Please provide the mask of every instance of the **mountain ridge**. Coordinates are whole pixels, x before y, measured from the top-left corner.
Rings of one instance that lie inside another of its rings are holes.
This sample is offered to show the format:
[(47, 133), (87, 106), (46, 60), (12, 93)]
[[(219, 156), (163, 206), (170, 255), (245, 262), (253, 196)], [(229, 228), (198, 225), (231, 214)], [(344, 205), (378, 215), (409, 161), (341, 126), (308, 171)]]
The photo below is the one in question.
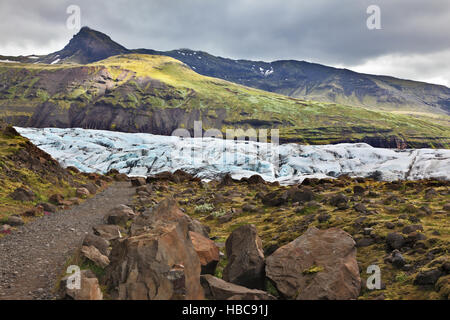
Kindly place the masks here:
[(167, 56), (142, 54), (123, 54), (90, 64), (34, 64), (0, 63), (0, 117), (17, 126), (28, 127), (51, 127), (68, 128), (75, 127), (130, 132), (140, 132), (164, 135), (171, 135), (175, 129), (184, 128), (192, 133), (195, 121), (202, 121), (204, 130), (215, 128), (225, 132), (227, 128), (254, 129), (280, 129), (280, 143), (295, 142), (306, 144), (332, 144), (344, 142), (365, 142), (375, 147), (402, 148), (449, 148), (450, 132), (448, 124), (426, 118), (417, 119), (407, 116), (332, 103), (307, 101), (244, 86), (220, 79), (204, 76), (195, 72), (183, 62)]
[(203, 51), (197, 51), (189, 49), (180, 49), (168, 51), (159, 51), (151, 49), (128, 49), (117, 43), (105, 34), (84, 26), (71, 40), (67, 46), (61, 50), (33, 61), (47, 64), (74, 63), (86, 64), (98, 61), (119, 54), (135, 53), (168, 56), (183, 62), (196, 72), (203, 75), (222, 79), (247, 86), (296, 98), (326, 102), (331, 102), (380, 110), (400, 112), (412, 114), (427, 114), (450, 115), (450, 87), (412, 80), (402, 79), (385, 75), (374, 75), (356, 72), (349, 69), (332, 67), (306, 61), (288, 60), (279, 60), (271, 62), (255, 61), (242, 59), (236, 60), (215, 56)]

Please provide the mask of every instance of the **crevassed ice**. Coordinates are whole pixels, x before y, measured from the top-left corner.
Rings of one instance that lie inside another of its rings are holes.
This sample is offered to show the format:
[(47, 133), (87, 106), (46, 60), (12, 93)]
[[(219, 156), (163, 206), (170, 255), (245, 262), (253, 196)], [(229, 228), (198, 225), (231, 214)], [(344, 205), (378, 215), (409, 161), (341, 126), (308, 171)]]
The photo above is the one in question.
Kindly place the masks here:
[(29, 139), (37, 146), (51, 155), (64, 166), (74, 166), (85, 172), (105, 172), (114, 169), (132, 176), (145, 176), (165, 171), (184, 170), (206, 180), (215, 179), (228, 172), (236, 179), (258, 174), (268, 181), (278, 181), (282, 184), (291, 184), (300, 183), (305, 177), (336, 177), (342, 174), (353, 176), (367, 177), (376, 173), (381, 179), (390, 181), (401, 179), (413, 180), (425, 178), (450, 179), (450, 150), (442, 149), (413, 149), (403, 150), (376, 148), (364, 143), (328, 145), (306, 145), (290, 144), (278, 145), (266, 143), (225, 140), (209, 138), (184, 138), (138, 133), (137, 134), (75, 128), (69, 129), (47, 128), (41, 129), (16, 127), (18, 132)]

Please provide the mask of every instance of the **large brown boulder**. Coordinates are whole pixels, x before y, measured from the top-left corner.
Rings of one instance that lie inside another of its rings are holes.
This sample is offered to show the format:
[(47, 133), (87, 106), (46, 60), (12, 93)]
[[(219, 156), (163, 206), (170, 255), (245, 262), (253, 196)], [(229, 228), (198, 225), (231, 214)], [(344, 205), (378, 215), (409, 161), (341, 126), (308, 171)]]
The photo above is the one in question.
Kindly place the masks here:
[(31, 192), (31, 190), (19, 187), (19, 188), (16, 189), (8, 196), (13, 199), (13, 200), (26, 202), (27, 201), (34, 201), (36, 198), (36, 196), (32, 190)]
[(109, 256), (110, 250), (109, 252), (110, 243), (109, 241), (99, 236), (92, 234), (87, 234), (84, 239), (83, 242), (83, 246), (92, 246), (96, 248), (100, 251), (100, 253), (106, 256)]
[(228, 263), (223, 272), (223, 277), (225, 281), (244, 286), (249, 288), (260, 289), (264, 287), (264, 256), (262, 242), (257, 233), (256, 227), (253, 225), (244, 225), (233, 231), (226, 241), (226, 254), (228, 259)]
[(287, 298), (305, 300), (338, 300), (355, 299), (359, 295), (361, 283), (356, 257), (356, 251), (355, 242), (350, 235), (338, 228), (321, 230), (311, 226), (303, 235), (286, 245), (276, 250), (266, 261), (266, 275), (275, 285), (280, 293)]
[(123, 300), (157, 300), (204, 299), (204, 294), (200, 282), (201, 265), (188, 234), (188, 227), (186, 221), (157, 221), (145, 233), (116, 241), (111, 254), (111, 261), (107, 274), (107, 283), (112, 292), (113, 297)]
[(170, 197), (163, 200), (156, 206), (148, 210), (147, 210), (135, 219), (131, 227), (131, 235), (134, 236), (144, 233), (154, 224), (159, 221), (171, 222), (184, 221), (187, 225), (189, 230), (198, 233), (207, 238), (209, 238), (208, 229), (197, 220), (193, 219), (182, 212), (173, 198)]
[(205, 237), (198, 233), (190, 231), (189, 234), (195, 250), (197, 253), (200, 260), (201, 266), (201, 274), (214, 274), (217, 265), (220, 259), (219, 253), (219, 249), (213, 241)]
[(201, 284), (204, 290), (205, 296), (208, 300), (226, 300), (230, 299), (237, 300), (275, 300), (275, 297), (262, 290), (251, 289), (238, 285), (227, 282), (221, 279), (215, 277), (211, 275), (201, 275)]
[(126, 230), (123, 228), (117, 225), (98, 225), (94, 227), (93, 228), (94, 234), (106, 240), (110, 241), (124, 237), (126, 234)]
[(61, 280), (60, 286), (60, 294), (63, 299), (76, 300), (103, 300), (103, 295), (99, 285), (98, 279), (95, 276), (90, 270), (82, 270), (80, 275), (81, 277), (80, 289), (71, 289), (67, 288), (67, 283), (69, 276), (65, 277)]
[(105, 222), (108, 224), (125, 226), (129, 220), (133, 218), (135, 215), (134, 211), (129, 207), (125, 205), (119, 205), (111, 209), (105, 217)]
[(76, 196), (79, 198), (85, 199), (86, 198), (91, 194), (87, 188), (80, 188), (76, 189)]
[(131, 184), (133, 187), (137, 187), (146, 185), (147, 181), (146, 183), (146, 178), (142, 177), (133, 177), (135, 178), (131, 178)]
[(85, 246), (83, 245), (81, 249), (81, 254), (86, 258), (91, 261), (96, 265), (102, 268), (104, 268), (109, 265), (110, 262), (107, 256), (103, 255), (96, 247), (92, 246)]

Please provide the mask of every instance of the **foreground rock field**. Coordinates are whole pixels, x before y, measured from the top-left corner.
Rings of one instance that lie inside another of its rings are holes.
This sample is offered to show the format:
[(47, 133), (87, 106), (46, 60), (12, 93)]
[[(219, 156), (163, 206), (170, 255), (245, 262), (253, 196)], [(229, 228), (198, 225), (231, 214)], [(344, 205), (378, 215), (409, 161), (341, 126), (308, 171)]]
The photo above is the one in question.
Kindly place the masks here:
[[(344, 299), (448, 299), (450, 291), (450, 262), (448, 253), (450, 236), (449, 218), (450, 210), (449, 182), (433, 180), (386, 182), (342, 176), (337, 179), (305, 179), (301, 185), (281, 186), (277, 183), (267, 183), (257, 175), (237, 181), (226, 175), (219, 181), (204, 182), (181, 171), (143, 178), (132, 178), (130, 184), (136, 190), (133, 201), (113, 209), (104, 219), (104, 224), (95, 227), (68, 264), (76, 264), (91, 271), (83, 271), (83, 281), (93, 284), (91, 290), (83, 295), (65, 290), (65, 286), (60, 286), (61, 297), (80, 299)], [(377, 265), (381, 271), (381, 288), (373, 290), (367, 289), (367, 267)], [(109, 175), (118, 179), (125, 179), (124, 175), (113, 171)]]

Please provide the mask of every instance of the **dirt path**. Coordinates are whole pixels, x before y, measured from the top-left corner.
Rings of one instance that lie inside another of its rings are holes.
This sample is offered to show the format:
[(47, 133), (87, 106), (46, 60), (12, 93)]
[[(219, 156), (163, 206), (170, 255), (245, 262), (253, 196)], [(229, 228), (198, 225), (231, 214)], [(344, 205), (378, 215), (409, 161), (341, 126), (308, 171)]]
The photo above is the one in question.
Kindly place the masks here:
[(103, 216), (114, 206), (129, 203), (135, 190), (128, 181), (114, 184), (102, 192), (78, 206), (37, 219), (21, 227), (10, 235), (0, 239), (0, 299), (51, 299), (55, 297), (53, 291), (58, 277), (61, 273), (65, 263), (70, 255), (81, 243), (86, 233), (92, 232), (92, 227), (102, 223)]

